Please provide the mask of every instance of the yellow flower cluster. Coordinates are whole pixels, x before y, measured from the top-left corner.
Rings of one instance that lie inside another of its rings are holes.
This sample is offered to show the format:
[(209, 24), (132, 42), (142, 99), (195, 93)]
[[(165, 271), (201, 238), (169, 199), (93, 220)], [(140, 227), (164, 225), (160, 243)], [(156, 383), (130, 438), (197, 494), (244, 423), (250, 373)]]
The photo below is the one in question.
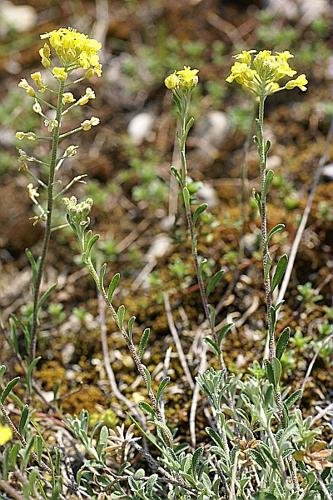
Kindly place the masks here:
[(61, 28), (42, 35), (41, 36), (42, 39), (48, 39), (49, 44), (46, 42), (39, 52), (41, 56), (44, 67), (51, 67), (51, 47), (60, 59), (63, 66), (62, 68), (54, 68), (53, 73), (56, 78), (60, 80), (66, 79), (68, 70), (81, 68), (86, 70), (86, 76), (90, 77), (94, 75), (101, 76), (101, 66), (98, 53), (101, 48), (101, 44), (96, 39), (91, 39), (86, 35), (78, 32), (71, 28)]
[(280, 80), (287, 77), (292, 78), (297, 72), (290, 67), (288, 60), (294, 56), (288, 51), (273, 53), (268, 50), (264, 50), (257, 53), (253, 50), (249, 51), (243, 51), (235, 56), (236, 61), (231, 68), (231, 72), (226, 81), (230, 83), (234, 81), (241, 85), (252, 93), (259, 96), (265, 97), (273, 93), (286, 89), (291, 89), (298, 87), (305, 92), (308, 81), (303, 73), (295, 79), (290, 81), (280, 87)]
[(165, 78), (164, 82), (167, 88), (173, 90), (177, 89), (190, 90), (196, 86), (198, 82), (198, 78), (197, 73), (200, 71), (196, 69), (192, 69), (188, 66), (184, 66), (183, 70), (176, 71)]

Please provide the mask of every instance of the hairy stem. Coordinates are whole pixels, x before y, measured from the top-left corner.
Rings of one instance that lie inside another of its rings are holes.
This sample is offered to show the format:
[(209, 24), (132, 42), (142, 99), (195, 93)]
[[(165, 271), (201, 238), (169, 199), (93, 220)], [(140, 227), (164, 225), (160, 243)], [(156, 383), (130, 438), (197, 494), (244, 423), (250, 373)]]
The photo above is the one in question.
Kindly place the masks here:
[(112, 304), (108, 299), (108, 297), (104, 287), (101, 287), (99, 277), (95, 268), (90, 258), (85, 260), (85, 264), (98, 289), (111, 313), (111, 315), (114, 321), (120, 329), (121, 332), (124, 339), (139, 373), (143, 379), (147, 388), (148, 395), (153, 407), (160, 422), (164, 424), (164, 421), (156, 398), (154, 393), (149, 384), (145, 370), (137, 351), (127, 332), (124, 328), (119, 325), (117, 313)]
[(35, 357), (37, 344), (38, 312), (38, 305), (42, 280), (44, 273), (48, 251), (52, 227), (53, 197), (53, 193), (56, 163), (61, 124), (62, 102), (62, 97), (64, 89), (64, 83), (62, 80), (59, 85), (56, 112), (57, 125), (53, 131), (51, 153), (47, 191), (47, 217), (43, 242), (42, 253), (39, 262), (33, 296), (33, 309), (31, 330), (30, 359), (30, 363)]
[[(270, 313), (272, 305), (271, 291), (270, 272), (269, 273), (270, 258), (268, 246), (267, 231), (267, 191), (265, 186), (267, 173), (266, 163), (267, 153), (267, 144), (264, 135), (264, 111), (265, 97), (261, 96), (259, 101), (258, 124), (258, 131), (257, 135), (260, 173), (261, 188), (260, 205), (262, 242), (261, 240), (264, 282), (266, 309), (266, 319), (269, 343), (269, 361), (272, 363), (276, 355), (275, 336), (275, 328), (272, 323)], [(283, 407), (280, 389), (277, 386), (275, 392), (279, 416), (280, 420), (283, 421)]]
[[(195, 271), (200, 292), (200, 295), (205, 317), (209, 325), (211, 332), (213, 338), (217, 345), (217, 337), (212, 320), (211, 314), (209, 308), (205, 287), (201, 272), (197, 246), (197, 234), (193, 223), (191, 210), (187, 203), (186, 204), (184, 199), (184, 205), (188, 229), (189, 231), (191, 243), (191, 248)], [(180, 147), (181, 169), (181, 185), (182, 189), (187, 188), (188, 184), (187, 179), (186, 141), (186, 129), (188, 117), (188, 112), (190, 99), (187, 95), (184, 99), (185, 100), (185, 104), (181, 118), (180, 129), (180, 139), (179, 143)], [(225, 365), (222, 352), (220, 352), (219, 359), (221, 368), (224, 369)]]

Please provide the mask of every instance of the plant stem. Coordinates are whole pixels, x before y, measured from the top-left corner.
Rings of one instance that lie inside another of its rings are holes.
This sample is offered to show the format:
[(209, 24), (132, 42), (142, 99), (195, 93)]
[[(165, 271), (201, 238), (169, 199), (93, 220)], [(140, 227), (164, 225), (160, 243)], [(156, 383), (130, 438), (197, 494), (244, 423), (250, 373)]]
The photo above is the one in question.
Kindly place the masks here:
[(101, 286), (98, 274), (90, 258), (85, 260), (85, 264), (98, 289), (111, 313), (113, 319), (119, 328), (130, 352), (132, 358), (136, 366), (139, 373), (143, 379), (147, 388), (148, 395), (155, 411), (159, 421), (164, 425), (164, 421), (161, 413), (159, 407), (157, 400), (153, 391), (151, 388), (146, 375), (143, 363), (142, 363), (134, 345), (125, 329), (119, 325), (117, 313), (112, 304), (108, 299), (108, 297), (104, 287)]
[(57, 152), (59, 140), (61, 124), (62, 102), (62, 97), (64, 89), (64, 83), (62, 80), (59, 85), (56, 112), (57, 125), (53, 131), (50, 164), (47, 188), (47, 217), (44, 235), (42, 253), (38, 265), (36, 280), (34, 285), (33, 300), (33, 310), (31, 330), (30, 359), (30, 363), (34, 359), (36, 354), (37, 340), (38, 314), (38, 304), (40, 296), (41, 283), (43, 278), (50, 240), (52, 225), (53, 199), (53, 194), (55, 171), (57, 156)]
[(261, 193), (260, 203), (261, 221), (262, 245), (263, 273), (264, 271), (264, 284), (266, 308), (266, 318), (269, 340), (269, 360), (271, 363), (275, 355), (275, 342), (274, 333), (271, 322), (270, 313), (270, 309), (272, 305), (271, 296), (270, 276), (267, 268), (270, 257), (269, 256), (267, 237), (267, 213), (266, 209), (267, 201), (267, 196), (265, 192), (265, 184), (267, 172), (266, 167), (266, 152), (265, 150), (266, 146), (264, 136), (263, 124), (264, 118), (264, 107), (265, 97), (260, 97), (259, 105), (258, 124), (258, 141), (259, 163), (260, 171)]
[[(258, 126), (257, 136), (259, 159), (261, 189), (260, 204), (261, 226), (262, 242), (261, 240), (262, 250), (263, 271), (264, 277), (264, 284), (266, 308), (266, 319), (269, 343), (269, 360), (271, 364), (276, 356), (275, 335), (275, 327), (272, 323), (270, 311), (272, 306), (270, 274), (269, 269), (270, 263), (270, 259), (267, 236), (267, 195), (266, 182), (267, 170), (266, 166), (267, 152), (267, 143), (264, 136), (264, 111), (265, 97), (261, 95), (259, 99)], [(283, 407), (281, 393), (278, 385), (275, 389), (276, 402), (278, 407), (279, 418), (282, 423), (283, 421)]]
[[(190, 235), (191, 245), (191, 249), (198, 285), (199, 287), (201, 300), (205, 316), (210, 328), (213, 339), (218, 344), (217, 338), (209, 308), (205, 287), (201, 272), (197, 246), (197, 236), (193, 222), (190, 206), (186, 203), (184, 198), (184, 206), (188, 228)], [(184, 96), (184, 106), (182, 113), (180, 127), (180, 140), (179, 140), (181, 164), (181, 184), (182, 192), (183, 194), (183, 189), (188, 187), (187, 176), (186, 144), (187, 133), (186, 131), (190, 98), (189, 96)], [(222, 352), (220, 352), (219, 361), (221, 368), (224, 369), (225, 365)]]

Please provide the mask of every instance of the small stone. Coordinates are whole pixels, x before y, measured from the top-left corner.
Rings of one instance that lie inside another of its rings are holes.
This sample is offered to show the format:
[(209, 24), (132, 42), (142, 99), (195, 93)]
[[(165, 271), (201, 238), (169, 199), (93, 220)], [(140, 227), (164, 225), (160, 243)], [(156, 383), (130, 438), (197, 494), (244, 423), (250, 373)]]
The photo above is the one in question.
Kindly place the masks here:
[(147, 253), (147, 260), (154, 260), (161, 257), (165, 255), (165, 254), (169, 249), (172, 241), (170, 237), (163, 233), (156, 236)]
[(273, 170), (277, 168), (281, 165), (282, 162), (280, 157), (276, 155), (271, 155), (273, 156), (268, 156), (267, 161), (267, 168), (269, 169), (273, 169)]
[(197, 194), (200, 199), (207, 203), (208, 207), (211, 208), (217, 206), (219, 202), (217, 194), (215, 190), (211, 185), (207, 183), (203, 183), (199, 190)]
[(11, 30), (13, 29), (18, 32), (24, 32), (34, 28), (37, 20), (37, 14), (35, 10), (32, 6), (26, 5), (15, 5), (8, 0), (2, 0), (0, 7), (0, 35), (4, 36)]
[(223, 144), (227, 137), (230, 129), (230, 121), (226, 113), (219, 111), (211, 111), (199, 119), (194, 129), (194, 137), (197, 139), (199, 148), (210, 153), (214, 151), (214, 149), (219, 148)]
[(333, 182), (333, 163), (332, 163), (324, 166), (322, 170), (322, 179), (327, 182)]
[(325, 15), (329, 15), (329, 4), (328, 0), (268, 0), (268, 9), (272, 12), (280, 15), (289, 20), (299, 20), (300, 24), (304, 26), (307, 26), (317, 19), (324, 17)]
[(137, 145), (141, 145), (144, 141), (148, 139), (153, 127), (154, 121), (154, 116), (150, 113), (146, 112), (142, 112), (133, 117), (128, 126), (127, 130), (130, 137), (133, 142)]

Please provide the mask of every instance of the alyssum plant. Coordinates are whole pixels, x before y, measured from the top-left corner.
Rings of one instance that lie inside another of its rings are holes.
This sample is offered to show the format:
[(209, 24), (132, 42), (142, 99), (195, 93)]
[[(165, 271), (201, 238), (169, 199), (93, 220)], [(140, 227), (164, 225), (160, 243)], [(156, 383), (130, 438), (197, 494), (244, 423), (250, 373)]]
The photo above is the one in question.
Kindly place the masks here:
[[(261, 220), (263, 261), (269, 347), (269, 355), (265, 363), (266, 375), (264, 379), (249, 377), (242, 379), (229, 373), (225, 366), (222, 351), (222, 340), (231, 327), (227, 325), (218, 333), (215, 327), (215, 310), (208, 302), (209, 295), (223, 275), (220, 270), (205, 284), (197, 243), (200, 218), (208, 206), (197, 204), (194, 196), (190, 196), (186, 158), (186, 139), (194, 120), (188, 116), (191, 94), (198, 82), (198, 71), (187, 67), (168, 76), (164, 82), (172, 92), (179, 120), (178, 140), (181, 158), (181, 170), (172, 169), (180, 187), (203, 309), (211, 333), (205, 341), (219, 359), (220, 370), (210, 368), (196, 378), (207, 401), (210, 415), (206, 441), (194, 450), (181, 442), (165, 420), (161, 404), (164, 390), (170, 381), (167, 376), (157, 385), (142, 359), (149, 341), (149, 329), (144, 330), (137, 347), (133, 332), (135, 317), (126, 320), (125, 306), (115, 304), (115, 292), (120, 280), (120, 273), (115, 273), (106, 287), (107, 265), (97, 268), (95, 254), (98, 237), (90, 228), (91, 199), (79, 202), (73, 197), (64, 199), (68, 222), (78, 242), (82, 260), (107, 306), (112, 319), (122, 335), (146, 388), (149, 401), (139, 404), (144, 417), (130, 416), (144, 438), (142, 447), (131, 430), (118, 429), (118, 434), (99, 424), (90, 433), (88, 412), (84, 411), (79, 416), (66, 418), (66, 427), (84, 450), (79, 470), (66, 481), (62, 480), (60, 472), (66, 461), (59, 446), (52, 449), (45, 444), (41, 429), (35, 426), (31, 411), (12, 391), (18, 380), (9, 381), (3, 392), (1, 408), (7, 424), (2, 477), (7, 480), (11, 475), (26, 473), (22, 491), (25, 498), (67, 498), (69, 493), (78, 498), (188, 499), (214, 500), (223, 499), (329, 499), (330, 451), (320, 439), (321, 430), (313, 425), (311, 418), (304, 419), (300, 410), (294, 406), (301, 397), (301, 390), (289, 395), (288, 387), (282, 390), (280, 382), (282, 371), (280, 359), (287, 345), (290, 332), (285, 329), (276, 343), (275, 336), (277, 312), (281, 304), (273, 304), (273, 292), (280, 284), (286, 265), (286, 257), (282, 257), (274, 268), (269, 252), (269, 243), (274, 234), (284, 228), (282, 223), (267, 231), (266, 200), (273, 174), (266, 166), (269, 143), (264, 136), (264, 102), (271, 93), (299, 86), (303, 91), (307, 82), (304, 74), (291, 81), (295, 73), (288, 64), (289, 52), (280, 53), (245, 51), (237, 56), (227, 81), (235, 81), (250, 91), (259, 102), (256, 141), (260, 165), (261, 192), (256, 194)], [(74, 61), (78, 60), (87, 66), (86, 55), (75, 52), (75, 40), (85, 36), (68, 30), (59, 30), (48, 35), (52, 46), (61, 59), (68, 49), (73, 61), (52, 70), (60, 82), (66, 81)], [(17, 337), (17, 330), (21, 328), (28, 339), (27, 345), (31, 362), (27, 370), (32, 372), (35, 354), (31, 338), (18, 320), (12, 320), (12, 339)], [(22, 409), (19, 425), (15, 426), (3, 404), (10, 397)], [(96, 46), (87, 70), (100, 72)], [(146, 469), (138, 468), (133, 458), (137, 451), (147, 461)], [(52, 142), (55, 148), (60, 139), (69, 134), (58, 131)], [(119, 452), (122, 461), (116, 466), (112, 456)], [(45, 46), (42, 52), (47, 66), (50, 56)], [(38, 271), (40, 264), (30, 257), (32, 267)], [(49, 212), (41, 210), (42, 216), (48, 220)], [(58, 103), (57, 117), (61, 117), (62, 110)], [(28, 93), (32, 92), (29, 85), (24, 83)], [(30, 375), (30, 392), (34, 390)], [(84, 121), (78, 129), (87, 127)], [(54, 130), (60, 126), (58, 118)]]
[[(26, 253), (32, 270), (32, 304), (25, 317), (12, 316), (9, 321), (9, 332), (3, 331), (25, 375), (24, 383), (30, 399), (34, 390), (41, 398), (42, 395), (33, 379), (33, 371), (40, 359), (36, 356), (42, 308), (57, 285), (52, 285), (42, 294), (41, 287), (47, 261), (49, 245), (52, 233), (63, 226), (58, 227), (53, 224), (53, 205), (77, 182), (81, 182), (85, 175), (76, 176), (63, 187), (59, 173), (66, 160), (76, 155), (78, 147), (69, 143), (67, 138), (79, 131), (87, 131), (100, 122), (95, 116), (85, 120), (73, 130), (64, 129), (65, 119), (74, 108), (83, 106), (96, 96), (90, 87), (86, 88), (85, 94), (76, 99), (71, 91), (76, 84), (94, 76), (101, 77), (101, 66), (99, 59), (100, 43), (73, 29), (62, 28), (40, 36), (46, 41), (39, 51), (45, 75), (39, 71), (31, 74), (31, 84), (25, 79), (20, 80), (19, 87), (24, 89), (33, 102), (32, 110), (40, 116), (46, 131), (40, 134), (30, 131), (16, 133), (16, 138), (20, 141), (30, 143), (42, 141), (49, 145), (47, 155), (41, 159), (32, 156), (23, 149), (19, 149), (19, 158), (20, 170), (26, 173), (31, 179), (27, 187), (29, 196), (36, 208), (37, 214), (33, 218), (33, 224), (43, 224), (44, 232), (41, 254), (36, 258), (29, 249)], [(42, 458), (44, 444), (42, 436), (31, 420), (34, 412), (12, 392), (20, 377), (16, 377), (5, 386), (1, 396), (0, 408), (7, 424), (1, 431), (1, 435), (8, 440), (14, 435), (16, 441), (14, 445), (4, 451), (2, 477), (6, 481), (11, 470), (15, 472), (24, 471), (31, 461), (35, 461), (39, 467), (27, 467), (28, 478), (21, 486), (25, 498), (35, 498), (36, 494), (46, 497), (45, 487), (54, 499), (59, 497), (63, 484), (60, 472), (60, 450), (56, 448), (51, 455)], [(15, 400), (21, 411), (21, 417), (17, 428), (4, 405), (9, 397)], [(39, 201), (42, 190), (46, 193), (46, 205)], [(48, 473), (48, 480), (39, 472), (43, 470)], [(1, 379), (5, 373), (5, 366), (1, 366)], [(23, 347), (18, 339), (22, 336), (24, 340)]]

